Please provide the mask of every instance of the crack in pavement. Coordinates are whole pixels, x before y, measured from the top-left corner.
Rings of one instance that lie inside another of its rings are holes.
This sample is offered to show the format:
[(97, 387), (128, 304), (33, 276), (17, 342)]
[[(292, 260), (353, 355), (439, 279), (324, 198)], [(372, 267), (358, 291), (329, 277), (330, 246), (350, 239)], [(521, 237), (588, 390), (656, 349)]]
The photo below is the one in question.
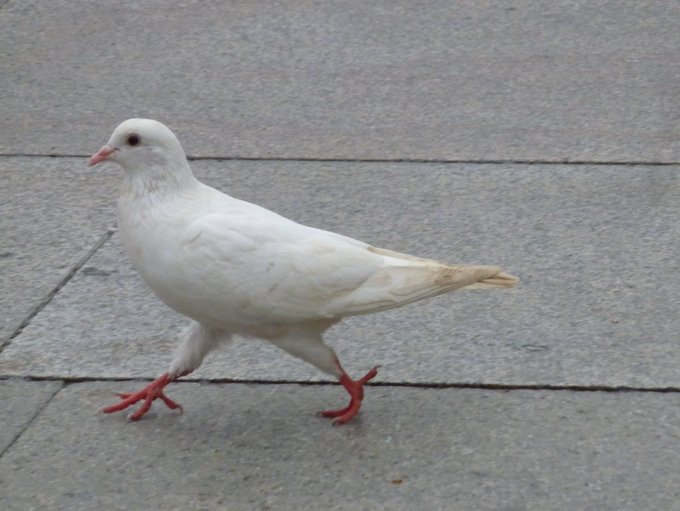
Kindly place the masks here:
[(47, 295), (22, 321), (16, 329), (5, 339), (0, 342), (0, 352), (1, 352), (26, 328), (35, 316), (41, 312), (51, 301), (58, 293), (102, 246), (109, 240), (115, 231), (115, 229), (108, 229), (106, 232), (85, 254), (69, 271), (60, 281)]
[[(619, 386), (597, 385), (565, 385), (543, 384), (513, 384), (491, 383), (451, 382), (373, 382), (366, 383), (367, 386), (382, 387), (402, 387), (430, 389), (479, 389), (501, 391), (530, 390), (543, 391), (598, 392), (635, 392), (658, 393), (680, 393), (680, 386), (654, 387)], [(340, 385), (340, 382), (325, 380), (312, 381), (298, 380), (258, 380), (219, 378), (183, 378), (172, 383), (230, 384), (249, 385), (286, 385), (317, 386)], [(75, 376), (71, 377), (57, 376), (21, 376), (24, 380), (33, 381), (57, 381), (67, 385), (78, 383), (99, 382), (144, 381), (152, 381), (154, 378), (138, 377), (83, 377)], [(0, 380), (18, 377), (0, 375)]]
[[(468, 164), (491, 165), (510, 165), (514, 164), (535, 165), (610, 166), (669, 166), (680, 165), (680, 161), (674, 161), (616, 160), (612, 161), (602, 160), (589, 160), (569, 159), (551, 160), (529, 159), (475, 159), (417, 158), (356, 158), (334, 157), (325, 158), (297, 157), (268, 157), (216, 155), (203, 156), (187, 155), (187, 159), (191, 161), (254, 161), (277, 162), (309, 162), (340, 163), (408, 163), (431, 164)], [(84, 154), (52, 153), (1, 153), (0, 158), (81, 158), (86, 159), (91, 156)]]
[[(48, 405), (61, 390), (67, 385), (63, 380), (51, 380), (54, 381), (60, 381), (61, 383), (50, 395), (45, 401), (26, 422), (25, 424), (12, 439), (5, 448), (0, 451), (0, 460), (9, 450), (19, 439), (24, 433), (38, 418)], [(20, 379), (29, 380), (26, 378), (22, 378)]]

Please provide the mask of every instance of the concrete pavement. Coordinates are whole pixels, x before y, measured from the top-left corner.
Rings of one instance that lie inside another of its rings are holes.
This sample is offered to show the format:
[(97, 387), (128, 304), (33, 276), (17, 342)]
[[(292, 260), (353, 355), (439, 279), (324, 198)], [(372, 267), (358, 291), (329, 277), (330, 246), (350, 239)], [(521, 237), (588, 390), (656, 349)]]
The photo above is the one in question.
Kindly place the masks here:
[[(680, 497), (680, 477), (677, 470), (680, 430), (678, 394), (586, 392), (523, 390), (504, 392), (475, 389), (439, 389), (384, 387), (369, 387), (365, 409), (357, 421), (337, 429), (312, 414), (345, 398), (336, 386), (209, 384), (184, 383), (175, 385), (169, 393), (188, 408), (183, 416), (159, 407), (145, 420), (129, 424), (123, 416), (100, 416), (94, 411), (102, 403), (114, 399), (112, 394), (143, 382), (92, 382), (67, 385), (52, 399), (18, 441), (6, 452), (0, 465), (0, 489), (9, 510), (44, 509), (281, 509), (437, 509), (604, 509), (674, 509)], [(38, 390), (45, 382), (31, 382)]]
[[(0, 497), (3, 509), (567, 509), (680, 509), (680, 381), (677, 241), (680, 237), (680, 134), (677, 113), (680, 38), (675, 27), (680, 12), (675, 2), (575, 2), (565, 6), (518, 2), (409, 3), (380, 1), (314, 5), (286, 0), (265, 8), (255, 3), (19, 2), (0, 2), (2, 117), (0, 121), (0, 344)], [(521, 286), (509, 292), (467, 292), (438, 298), (379, 315), (349, 319), (328, 336), (351, 373), (359, 374), (377, 362), (383, 365), (357, 422), (333, 429), (313, 412), (345, 402), (343, 392), (323, 375), (265, 344), (243, 341), (212, 356), (193, 378), (168, 390), (187, 410), (181, 417), (157, 404), (140, 424), (96, 413), (118, 391), (136, 388), (165, 369), (183, 319), (162, 305), (146, 288), (124, 257), (115, 228), (114, 205), (121, 171), (111, 165), (88, 170), (85, 157), (100, 147), (118, 122), (133, 115), (159, 118), (177, 132), (201, 180), (302, 222), (341, 232), (388, 248), (458, 262), (499, 263), (522, 278)]]

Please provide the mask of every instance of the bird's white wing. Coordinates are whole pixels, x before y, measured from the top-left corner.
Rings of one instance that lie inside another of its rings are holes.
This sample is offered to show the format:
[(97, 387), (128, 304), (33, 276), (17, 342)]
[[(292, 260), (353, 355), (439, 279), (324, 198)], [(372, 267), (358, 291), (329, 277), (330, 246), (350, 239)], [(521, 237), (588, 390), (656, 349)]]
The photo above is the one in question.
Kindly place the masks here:
[(366, 244), (328, 232), (303, 226), (267, 211), (258, 209), (234, 214), (215, 213), (206, 215), (191, 223), (181, 244), (185, 259), (192, 261), (192, 281), (204, 283), (205, 292), (211, 294), (210, 307), (212, 315), (239, 314), (238, 321), (279, 322), (297, 322), (331, 318), (343, 314), (334, 304), (350, 294), (379, 272), (384, 267), (384, 257), (367, 250)]
[[(201, 310), (207, 312), (212, 319), (243, 323), (291, 323), (336, 318), (384, 310), (458, 288), (468, 287), (500, 274), (500, 268), (485, 266), (456, 266), (373, 247), (360, 241), (334, 233), (301, 225), (256, 205), (234, 200), (230, 208), (204, 215), (193, 221), (186, 231), (182, 245), (186, 260), (191, 262), (191, 274), (186, 281), (202, 287), (193, 290), (192, 297), (201, 294)], [(492, 284), (504, 288), (510, 283), (503, 280)]]

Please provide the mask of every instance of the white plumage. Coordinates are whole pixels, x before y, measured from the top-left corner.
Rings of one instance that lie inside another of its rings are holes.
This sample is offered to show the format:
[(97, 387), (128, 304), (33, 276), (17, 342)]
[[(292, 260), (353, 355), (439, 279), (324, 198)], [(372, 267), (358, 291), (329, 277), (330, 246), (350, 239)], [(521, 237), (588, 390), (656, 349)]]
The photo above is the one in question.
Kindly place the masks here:
[(119, 229), (128, 257), (150, 287), (166, 304), (195, 321), (184, 337), (168, 371), (140, 392), (123, 395), (123, 400), (103, 411), (118, 411), (142, 399), (144, 403), (130, 418), (138, 420), (158, 397), (172, 408), (180, 407), (162, 393), (163, 386), (197, 368), (207, 353), (221, 341), (228, 341), (234, 334), (265, 339), (294, 355), (339, 378), (351, 396), (350, 406), (321, 413), (343, 424), (358, 412), (363, 394), (363, 384), (376, 374), (376, 367), (360, 380), (352, 380), (343, 370), (333, 350), (322, 342), (322, 333), (345, 316), (377, 312), (459, 288), (488, 287), (512, 287), (518, 280), (493, 266), (456, 266), (377, 248), (339, 234), (304, 226), (256, 205), (236, 199), (195, 180), (179, 141), (165, 125), (149, 119), (129, 119), (117, 127), (108, 143), (90, 159), (90, 166), (109, 159), (120, 164), (126, 172), (118, 204)]

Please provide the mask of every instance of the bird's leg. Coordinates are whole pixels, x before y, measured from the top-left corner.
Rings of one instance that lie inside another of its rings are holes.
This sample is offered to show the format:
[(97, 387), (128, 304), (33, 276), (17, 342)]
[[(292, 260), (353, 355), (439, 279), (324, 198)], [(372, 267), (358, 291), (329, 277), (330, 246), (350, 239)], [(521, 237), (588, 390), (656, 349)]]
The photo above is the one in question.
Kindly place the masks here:
[(200, 366), (206, 354), (210, 351), (220, 342), (228, 342), (232, 336), (227, 332), (194, 322), (180, 336), (181, 342), (174, 356), (168, 372), (164, 373), (148, 385), (138, 392), (119, 394), (121, 401), (115, 404), (101, 409), (105, 414), (120, 411), (138, 402), (143, 401), (140, 407), (128, 417), (131, 421), (138, 420), (147, 413), (155, 399), (161, 399), (169, 408), (182, 410), (181, 406), (164, 394), (163, 389), (170, 383), (189, 374)]
[(181, 377), (190, 373), (191, 371), (187, 370), (176, 376), (172, 376), (168, 373), (164, 373), (141, 390), (133, 393), (122, 393), (118, 395), (122, 400), (113, 405), (102, 408), (103, 413), (111, 413), (123, 410), (136, 403), (143, 400), (142, 405), (127, 418), (130, 420), (135, 421), (140, 419), (147, 413), (155, 399), (161, 399), (169, 409), (179, 409), (181, 412), (183, 407), (165, 395), (163, 391), (165, 386)]
[(319, 333), (311, 335), (309, 331), (293, 331), (290, 335), (270, 341), (278, 347), (295, 356), (312, 364), (321, 370), (338, 378), (340, 382), (350, 395), (350, 403), (343, 409), (322, 411), (317, 414), (326, 417), (335, 418), (334, 424), (345, 424), (359, 412), (364, 394), (363, 388), (366, 383), (377, 375), (378, 366), (373, 368), (359, 380), (352, 380), (341, 365), (335, 352), (324, 343)]
[(364, 395), (364, 384), (376, 376), (379, 366), (374, 367), (359, 380), (352, 380), (337, 361), (337, 365), (341, 372), (339, 379), (340, 382), (350, 395), (350, 401), (348, 405), (342, 409), (321, 411), (319, 415), (325, 417), (335, 418), (334, 424), (339, 425), (344, 424), (353, 418), (359, 412)]

